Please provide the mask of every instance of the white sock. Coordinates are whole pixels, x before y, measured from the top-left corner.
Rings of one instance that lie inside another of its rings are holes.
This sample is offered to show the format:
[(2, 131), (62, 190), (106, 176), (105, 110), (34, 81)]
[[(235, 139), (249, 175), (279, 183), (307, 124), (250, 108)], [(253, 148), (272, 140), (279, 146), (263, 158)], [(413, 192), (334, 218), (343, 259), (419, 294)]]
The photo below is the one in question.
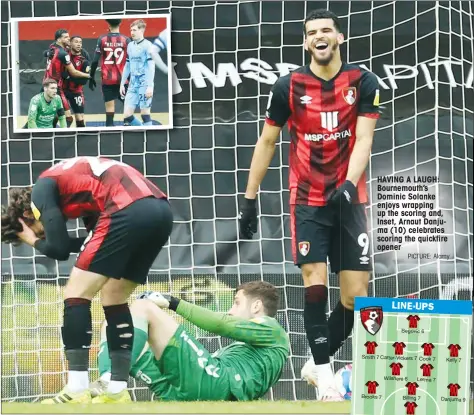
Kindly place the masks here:
[(332, 367), (330, 363), (328, 363), (326, 364), (316, 365), (317, 370), (320, 371), (329, 375), (333, 375), (333, 372)]
[(89, 388), (89, 384), (88, 371), (68, 371), (68, 382), (67, 387), (70, 392), (77, 393), (85, 391)]
[(127, 388), (127, 382), (125, 381), (115, 381), (111, 380), (109, 384), (108, 383), (107, 393), (114, 394), (120, 393), (121, 392)]
[(102, 381), (107, 383), (110, 382), (111, 378), (111, 372), (107, 372), (103, 373), (100, 377), (100, 378)]

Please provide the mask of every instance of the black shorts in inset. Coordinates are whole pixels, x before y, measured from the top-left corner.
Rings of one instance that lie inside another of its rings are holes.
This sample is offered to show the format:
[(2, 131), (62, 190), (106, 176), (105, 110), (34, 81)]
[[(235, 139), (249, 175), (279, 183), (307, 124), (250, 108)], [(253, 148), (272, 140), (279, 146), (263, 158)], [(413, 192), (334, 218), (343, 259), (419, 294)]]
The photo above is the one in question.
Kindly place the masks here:
[[(121, 97), (120, 92), (120, 84), (108, 85), (106, 85), (102, 84), (102, 90), (103, 94), (104, 102), (107, 102), (115, 100), (119, 100), (123, 102), (124, 98)], [(127, 85), (125, 85), (125, 89), (127, 90)]]
[(84, 243), (76, 262), (76, 267), (112, 278), (118, 279), (123, 278), (141, 284), (145, 283), (151, 266), (161, 250), (168, 240), (172, 230), (173, 222), (173, 216), (169, 202), (165, 199), (157, 199), (153, 197), (148, 197), (134, 202), (125, 208), (108, 216), (100, 216), (96, 225)]
[(72, 109), (74, 114), (84, 114), (85, 110), (85, 100), (83, 92), (81, 92), (77, 93), (66, 90), (65, 95)]
[(328, 257), (331, 265), (331, 271), (337, 273), (344, 270), (363, 271), (371, 271), (370, 263), (371, 253), (367, 225), (367, 219), (364, 204), (354, 204), (341, 215), (331, 206), (292, 205), (290, 214), (292, 241), (292, 251), (294, 263), (299, 266), (308, 263), (326, 263)]

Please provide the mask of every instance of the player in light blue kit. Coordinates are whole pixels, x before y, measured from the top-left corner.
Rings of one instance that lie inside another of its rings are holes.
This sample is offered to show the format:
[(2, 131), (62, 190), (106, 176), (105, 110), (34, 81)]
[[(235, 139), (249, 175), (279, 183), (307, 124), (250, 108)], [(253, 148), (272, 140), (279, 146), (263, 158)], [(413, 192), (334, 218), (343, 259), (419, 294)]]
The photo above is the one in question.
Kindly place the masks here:
[[(127, 58), (126, 63), (122, 77), (120, 88), (121, 95), (125, 96), (124, 109), (124, 125), (129, 126), (148, 125), (152, 125), (151, 117), (150, 113), (154, 86), (155, 65), (151, 55), (152, 43), (144, 38), (146, 23), (142, 20), (136, 20), (130, 25), (132, 42), (129, 43), (127, 49)], [(135, 109), (139, 105), (143, 124), (134, 115)], [(125, 92), (125, 83), (130, 75), (128, 90)]]
[(160, 51), (161, 52), (167, 49), (169, 32), (168, 29), (164, 29), (154, 41), (151, 52), (152, 59), (154, 60), (156, 67), (166, 74), (168, 73), (168, 68), (166, 64), (160, 55)]

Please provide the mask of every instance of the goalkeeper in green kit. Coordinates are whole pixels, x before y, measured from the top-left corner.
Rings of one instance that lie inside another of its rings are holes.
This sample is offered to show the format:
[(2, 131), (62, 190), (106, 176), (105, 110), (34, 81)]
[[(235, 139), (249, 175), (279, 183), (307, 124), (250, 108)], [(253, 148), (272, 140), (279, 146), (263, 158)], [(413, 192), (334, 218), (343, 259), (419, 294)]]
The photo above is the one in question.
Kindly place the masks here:
[[(276, 287), (266, 282), (256, 281), (243, 284), (237, 288), (233, 305), (228, 314), (217, 313), (179, 299), (151, 291), (141, 294), (131, 307), (135, 330), (130, 375), (145, 382), (158, 400), (169, 401), (246, 401), (260, 398), (278, 381), (289, 354), (289, 337), (275, 318), (279, 299)], [(196, 326), (207, 331), (236, 341), (212, 354), (168, 314), (160, 308), (172, 310)], [(102, 399), (103, 393), (110, 378), (110, 362), (106, 340), (104, 322), (98, 359), (100, 379), (90, 385), (93, 403), (110, 403), (107, 399)]]
[(61, 98), (57, 94), (58, 86), (57, 81), (49, 78), (48, 78), (43, 81), (43, 91), (32, 98), (29, 105), (27, 127), (30, 129), (54, 128), (53, 122), (56, 118), (58, 120), (61, 128), (67, 128), (65, 113)]

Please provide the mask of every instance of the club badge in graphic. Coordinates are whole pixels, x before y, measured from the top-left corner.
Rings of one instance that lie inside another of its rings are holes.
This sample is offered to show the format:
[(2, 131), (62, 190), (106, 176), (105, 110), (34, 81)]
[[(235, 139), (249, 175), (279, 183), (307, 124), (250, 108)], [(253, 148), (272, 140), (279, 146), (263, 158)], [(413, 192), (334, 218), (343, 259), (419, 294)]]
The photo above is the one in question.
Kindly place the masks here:
[(365, 330), (370, 334), (375, 336), (379, 331), (382, 325), (383, 321), (383, 312), (382, 307), (377, 307), (373, 306), (371, 307), (367, 307), (360, 310), (360, 316), (362, 324)]

